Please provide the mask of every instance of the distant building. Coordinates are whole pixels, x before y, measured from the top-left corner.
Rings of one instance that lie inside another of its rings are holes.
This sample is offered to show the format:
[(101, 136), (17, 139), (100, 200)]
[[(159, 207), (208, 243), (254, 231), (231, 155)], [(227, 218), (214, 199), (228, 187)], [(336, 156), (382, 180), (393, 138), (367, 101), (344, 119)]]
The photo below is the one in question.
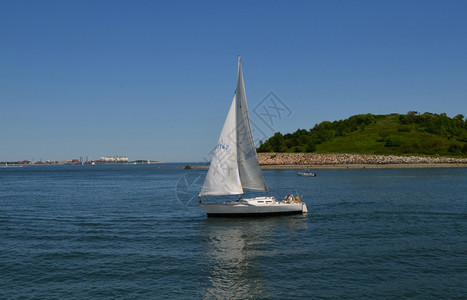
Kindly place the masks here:
[(101, 157), (101, 161), (106, 162), (129, 162), (128, 157), (124, 156), (120, 156), (114, 155), (116, 156), (105, 156)]

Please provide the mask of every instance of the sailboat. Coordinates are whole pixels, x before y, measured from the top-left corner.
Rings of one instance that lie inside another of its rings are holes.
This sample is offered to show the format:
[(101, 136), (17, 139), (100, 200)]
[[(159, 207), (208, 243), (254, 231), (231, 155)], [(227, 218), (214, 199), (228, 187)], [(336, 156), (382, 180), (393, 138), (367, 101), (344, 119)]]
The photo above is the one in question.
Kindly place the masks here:
[[(306, 204), (300, 200), (299, 196), (288, 195), (284, 200), (280, 201), (270, 195), (259, 164), (249, 119), (242, 69), (241, 58), (238, 58), (237, 87), (229, 111), (213, 154), (210, 166), (203, 185), (199, 194), (200, 205), (209, 217), (259, 216), (296, 214), (307, 213)], [(234, 201), (216, 202), (206, 202), (202, 199), (208, 196), (225, 196), (228, 195), (239, 195), (238, 199)], [(243, 198), (244, 191), (264, 192), (267, 196), (248, 198)]]

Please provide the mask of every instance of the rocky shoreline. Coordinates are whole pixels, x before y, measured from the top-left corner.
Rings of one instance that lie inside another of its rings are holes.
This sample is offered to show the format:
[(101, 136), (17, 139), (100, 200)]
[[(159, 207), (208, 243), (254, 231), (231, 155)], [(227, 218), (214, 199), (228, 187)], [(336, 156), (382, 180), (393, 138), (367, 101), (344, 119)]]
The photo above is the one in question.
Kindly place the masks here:
[(340, 154), (327, 154), (305, 153), (258, 153), (260, 165), (266, 168), (271, 167), (275, 167), (284, 168), (288, 167), (292, 168), (301, 167), (358, 167), (408, 167), (452, 167), (456, 166), (461, 167), (467, 167), (467, 158), (428, 157), (410, 156), (376, 155)]

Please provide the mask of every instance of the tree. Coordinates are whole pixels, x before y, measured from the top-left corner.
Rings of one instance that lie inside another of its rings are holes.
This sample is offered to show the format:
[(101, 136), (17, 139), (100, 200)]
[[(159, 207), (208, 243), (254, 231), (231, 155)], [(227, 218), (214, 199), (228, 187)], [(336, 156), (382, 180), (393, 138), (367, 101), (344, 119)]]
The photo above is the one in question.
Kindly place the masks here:
[(316, 151), (316, 147), (315, 143), (311, 142), (309, 142), (306, 146), (306, 152), (314, 152)]
[(287, 147), (283, 136), (280, 132), (276, 132), (273, 137), (269, 139), (273, 152), (285, 152), (287, 151)]
[(263, 143), (263, 141), (260, 141), (260, 145), (258, 149), (257, 148), (257, 152), (272, 152), (272, 148), (270, 144), (267, 142)]

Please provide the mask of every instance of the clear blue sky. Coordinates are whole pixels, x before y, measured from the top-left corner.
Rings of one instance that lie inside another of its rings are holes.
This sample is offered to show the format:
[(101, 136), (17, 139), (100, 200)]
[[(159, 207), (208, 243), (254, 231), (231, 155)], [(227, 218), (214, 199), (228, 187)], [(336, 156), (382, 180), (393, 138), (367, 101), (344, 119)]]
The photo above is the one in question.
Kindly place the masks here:
[[(242, 55), (246, 88), (250, 111), (259, 106), (251, 118), (261, 132), (254, 136), (271, 136), (275, 131), (292, 132), (299, 128), (309, 129), (321, 121), (343, 119), (358, 113), (382, 114), (411, 111), (467, 115), (467, 1), (370, 1), (28, 1), (0, 1), (0, 161), (31, 159), (58, 160), (85, 157), (96, 159), (103, 155), (125, 155), (132, 159), (148, 159), (168, 161), (203, 161), (216, 143), (236, 86), (236, 55)], [(280, 98), (284, 111), (269, 124), (260, 116), (262, 101), (271, 91)]]

